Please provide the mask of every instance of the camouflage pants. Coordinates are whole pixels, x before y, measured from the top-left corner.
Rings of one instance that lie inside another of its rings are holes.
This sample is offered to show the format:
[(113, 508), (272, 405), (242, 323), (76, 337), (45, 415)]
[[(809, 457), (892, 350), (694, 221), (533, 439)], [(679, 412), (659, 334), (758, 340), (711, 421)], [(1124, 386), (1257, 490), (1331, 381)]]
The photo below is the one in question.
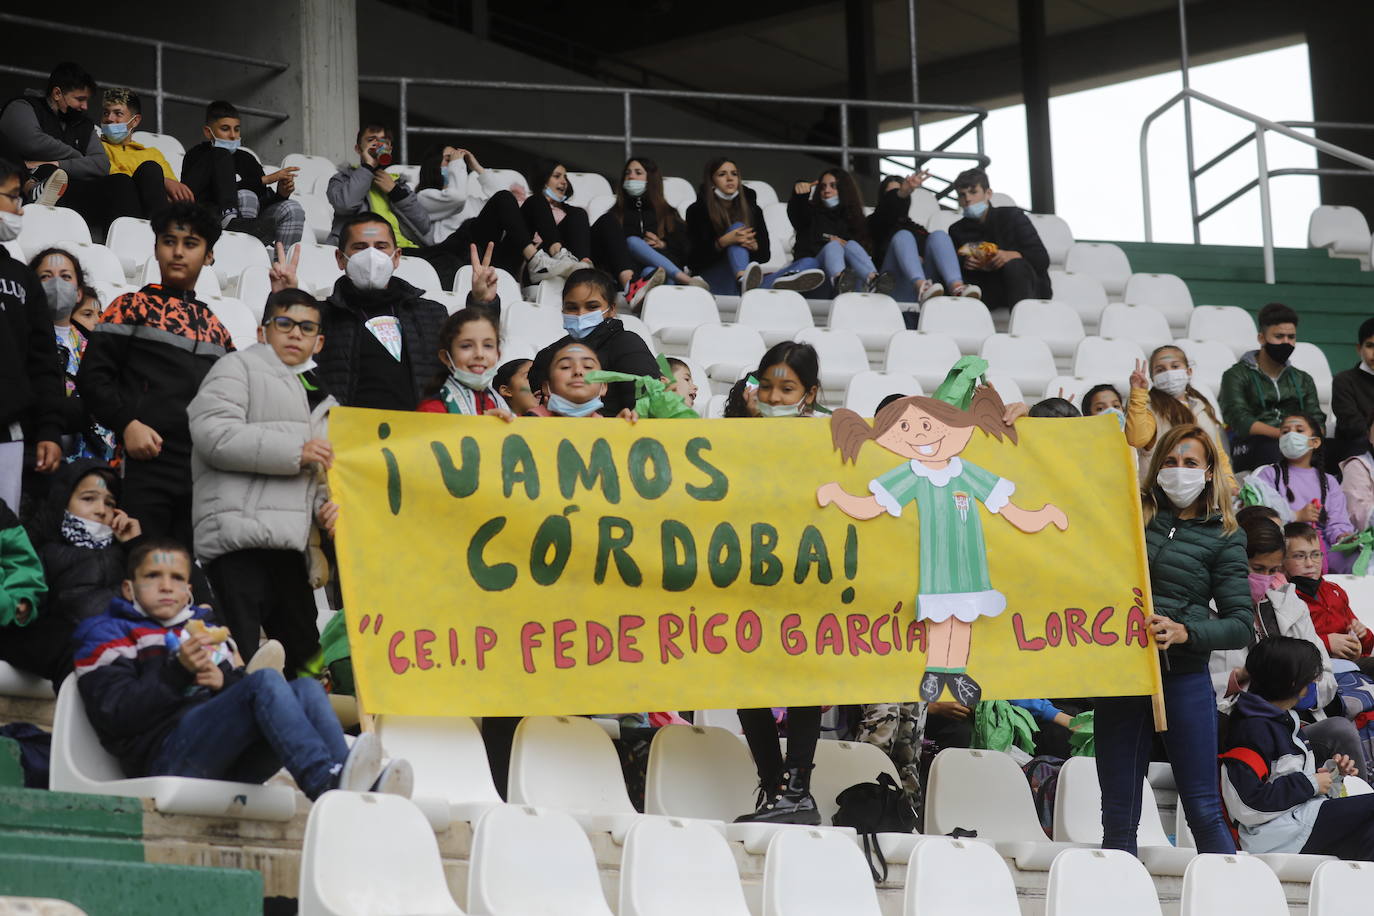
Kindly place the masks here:
[(919, 771), (920, 757), (926, 717), (926, 705), (918, 702), (869, 704), (865, 706), (862, 720), (858, 727), (857, 739), (879, 747), (891, 758), (901, 777), (902, 784), (916, 810), (920, 812), (922, 796)]

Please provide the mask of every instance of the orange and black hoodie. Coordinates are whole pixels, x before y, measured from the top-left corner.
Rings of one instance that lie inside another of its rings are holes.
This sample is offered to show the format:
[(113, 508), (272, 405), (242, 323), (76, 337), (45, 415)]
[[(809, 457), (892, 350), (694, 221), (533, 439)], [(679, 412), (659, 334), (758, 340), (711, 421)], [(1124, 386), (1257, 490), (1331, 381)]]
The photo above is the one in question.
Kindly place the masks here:
[(191, 293), (151, 283), (137, 292), (120, 296), (107, 307), (91, 334), (77, 377), (77, 388), (90, 414), (120, 436), (130, 421), (137, 419), (155, 430), (163, 439), (162, 452), (156, 460), (183, 468), (189, 486), (190, 437), (186, 409), (215, 360), (234, 349), (229, 332), (204, 302), (197, 301)]

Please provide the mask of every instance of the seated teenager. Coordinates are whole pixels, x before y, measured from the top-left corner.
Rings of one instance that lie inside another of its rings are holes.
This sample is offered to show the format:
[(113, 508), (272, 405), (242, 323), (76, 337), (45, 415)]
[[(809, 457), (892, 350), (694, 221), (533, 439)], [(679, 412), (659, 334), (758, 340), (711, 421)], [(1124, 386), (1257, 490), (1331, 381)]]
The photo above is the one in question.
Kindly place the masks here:
[[(929, 173), (923, 171), (901, 178), (890, 176), (882, 180), (876, 209), (868, 217), (869, 232), (874, 244), (874, 260), (881, 265), (881, 269), (897, 278), (893, 294), (898, 303), (919, 305), (929, 298), (946, 294), (982, 298), (979, 287), (964, 282), (957, 253), (949, 234), (942, 230), (930, 232), (910, 219), (910, 199), (912, 192), (922, 185)], [(918, 323), (919, 307), (902, 311), (907, 328), (915, 329)]]
[(815, 182), (798, 182), (787, 205), (788, 217), (795, 231), (793, 261), (765, 279), (764, 287), (809, 291), (829, 282), (828, 292), (839, 294), (856, 291), (891, 294), (895, 279), (891, 273), (878, 273), (870, 253), (871, 242), (861, 196), (852, 176), (842, 169), (828, 169)]
[[(602, 369), (639, 376), (659, 377), (660, 371), (656, 359), (642, 339), (635, 333), (626, 329), (616, 315), (616, 290), (614, 281), (605, 272), (592, 268), (575, 271), (564, 283), (563, 298), (563, 324), (569, 335), (563, 341), (574, 340), (582, 342), (594, 351)], [(635, 383), (622, 381), (607, 384), (604, 394), (604, 414), (614, 416), (635, 405)], [(536, 388), (532, 369), (531, 386)]]
[(521, 205), (520, 210), (535, 245), (552, 260), (538, 265), (531, 263), (529, 279), (533, 282), (569, 276), (572, 271), (591, 265), (591, 241), (588, 217), (584, 209), (567, 202), (574, 192), (564, 164), (552, 160), (544, 160), (533, 177), (530, 194)]
[(704, 278), (715, 295), (737, 295), (759, 286), (763, 278), (761, 264), (771, 258), (770, 242), (767, 226), (753, 190), (744, 185), (739, 168), (732, 159), (721, 157), (707, 163), (697, 199), (688, 209), (686, 220), (689, 238), (689, 265), (694, 275)]
[(1014, 207), (993, 207), (987, 174), (981, 169), (970, 169), (957, 175), (954, 186), (965, 217), (950, 227), (949, 235), (963, 258), (964, 279), (979, 286), (984, 301), (990, 309), (1009, 309), (1023, 299), (1050, 298), (1049, 257), (1037, 232), (1022, 209)]
[(194, 200), (194, 194), (187, 186), (176, 180), (175, 172), (159, 150), (133, 141), (131, 136), (141, 125), (141, 99), (131, 88), (114, 88), (103, 91), (103, 116), (99, 126), (102, 142), (110, 163), (110, 174), (128, 175), (136, 188), (144, 217), (148, 218), (172, 200)]

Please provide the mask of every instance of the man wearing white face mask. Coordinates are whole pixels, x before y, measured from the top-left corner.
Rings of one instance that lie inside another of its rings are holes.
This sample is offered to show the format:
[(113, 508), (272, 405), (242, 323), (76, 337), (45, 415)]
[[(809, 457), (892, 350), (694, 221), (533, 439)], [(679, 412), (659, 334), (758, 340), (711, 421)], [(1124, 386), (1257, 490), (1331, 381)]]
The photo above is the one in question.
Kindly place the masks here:
[[(325, 387), (345, 406), (414, 411), (430, 378), (443, 371), (438, 356), (441, 327), (448, 314), (442, 305), (424, 298), (421, 290), (393, 275), (401, 255), (390, 223), (378, 214), (364, 213), (342, 223), (336, 257), (343, 274), (323, 306), (322, 322), (325, 344), (316, 358)], [(480, 262), (473, 256), (473, 286), (467, 304), (499, 311), (494, 268), (490, 267), (492, 250), (490, 245)]]
[[(981, 287), (983, 300), (990, 309), (1010, 308), (1024, 298), (1050, 298), (1049, 257), (1036, 230), (1022, 210), (1015, 207), (993, 207), (987, 174), (980, 167), (960, 173), (953, 183), (965, 217), (949, 227), (949, 235), (961, 253), (965, 246), (973, 246), (974, 252), (963, 256), (963, 280)], [(978, 250), (979, 243), (990, 243), (995, 249), (985, 254)]]
[(102, 142), (110, 163), (111, 175), (128, 175), (136, 188), (145, 218), (171, 200), (194, 200), (194, 194), (186, 185), (176, 180), (176, 173), (157, 147), (147, 147), (132, 140), (132, 134), (142, 126), (141, 101), (137, 93), (128, 88), (110, 88), (103, 92), (103, 112), (99, 128)]
[[(63, 387), (46, 295), (34, 272), (0, 246), (0, 499), (18, 510), (25, 462), (25, 442), (32, 443), (32, 466), (40, 472), (51, 473), (61, 462), (60, 434)], [(0, 159), (0, 242), (16, 239), (22, 224), (20, 174), (17, 166)]]

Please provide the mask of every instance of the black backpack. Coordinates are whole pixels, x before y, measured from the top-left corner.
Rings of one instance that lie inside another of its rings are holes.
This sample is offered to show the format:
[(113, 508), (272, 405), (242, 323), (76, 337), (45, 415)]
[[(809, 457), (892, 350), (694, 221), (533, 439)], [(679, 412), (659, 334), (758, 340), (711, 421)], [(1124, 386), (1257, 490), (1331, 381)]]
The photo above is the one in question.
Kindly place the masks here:
[(857, 784), (842, 790), (836, 798), (839, 809), (831, 820), (834, 826), (852, 827), (862, 836), (864, 852), (876, 884), (887, 879), (888, 866), (878, 842), (878, 833), (913, 833), (917, 825), (917, 816), (906, 793), (888, 773), (880, 773), (875, 782)]

